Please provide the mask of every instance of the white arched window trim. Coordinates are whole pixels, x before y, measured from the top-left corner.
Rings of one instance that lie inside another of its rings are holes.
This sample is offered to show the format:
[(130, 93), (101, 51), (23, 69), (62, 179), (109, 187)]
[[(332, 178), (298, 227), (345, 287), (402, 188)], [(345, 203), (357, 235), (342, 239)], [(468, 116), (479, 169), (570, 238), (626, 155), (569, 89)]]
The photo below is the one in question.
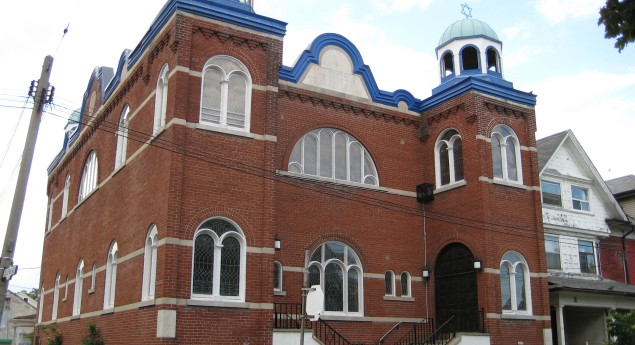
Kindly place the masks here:
[(401, 296), (404, 297), (412, 297), (411, 286), (411, 276), (409, 272), (405, 271), (401, 273), (400, 278), (400, 284)]
[[(226, 55), (217, 55), (208, 60), (203, 68), (202, 77), (201, 97), (200, 122), (204, 124), (246, 132), (250, 131), (252, 80), (247, 67), (240, 61), (233, 57)], [(245, 83), (245, 94), (230, 94), (232, 91), (231, 85), (232, 81), (236, 82), (237, 78)], [(207, 81), (207, 73), (218, 73), (220, 85), (220, 90), (214, 90), (213, 85), (208, 84), (212, 81)], [(231, 105), (240, 106), (242, 102), (231, 102), (231, 98), (244, 97), (244, 104), (242, 104), (244, 114), (230, 111)], [(207, 100), (206, 93), (211, 94), (218, 92), (218, 99)], [(243, 122), (242, 126), (239, 122)]]
[[(280, 292), (282, 291), (283, 281), (283, 267), (281, 263), (277, 261), (274, 261), (274, 292)], [(277, 270), (277, 279), (275, 279), (276, 272)]]
[(117, 139), (116, 151), (115, 164), (115, 169), (122, 167), (126, 163), (127, 153), (128, 132), (129, 122), (129, 117), (130, 109), (128, 105), (125, 105), (121, 113), (118, 129), (116, 133)]
[[(532, 315), (531, 283), (530, 278), (530, 271), (525, 259), (520, 253), (511, 250), (504, 255), (500, 265), (502, 270), (504, 264), (509, 271), (509, 286), (503, 286), (504, 283), (501, 275), (501, 295), (504, 288), (505, 289), (508, 287), (511, 299), (511, 308), (505, 309), (503, 304), (503, 314), (509, 314)], [(525, 290), (525, 301), (526, 307), (524, 310), (518, 309), (517, 289), (516, 282), (516, 276), (520, 270), (520, 267), (522, 270), (522, 276), (524, 281), (523, 285)], [(506, 303), (501, 296), (502, 304)]]
[(73, 310), (72, 314), (73, 316), (81, 314), (81, 308), (83, 288), (83, 277), (84, 261), (85, 260), (81, 259), (77, 267), (75, 281), (74, 297), (73, 304)]
[(58, 313), (59, 295), (60, 286), (61, 274), (57, 273), (54, 284), (53, 301), (51, 317), (52, 320), (56, 320), (57, 318)]
[(69, 192), (70, 190), (71, 176), (69, 173), (66, 177), (63, 192), (62, 201), (61, 218), (62, 218), (66, 217), (68, 210)]
[(51, 194), (49, 198), (48, 208), (47, 223), (46, 231), (48, 232), (51, 230), (52, 226), (53, 209), (54, 197), (52, 193)]
[[(463, 170), (462, 172), (457, 171), (457, 164), (463, 166), (462, 157), (462, 151), (461, 154), (461, 162), (456, 162), (454, 152), (456, 142), (461, 142), (461, 152), (462, 150), (462, 138), (457, 130), (452, 128), (449, 128), (441, 133), (437, 139), (434, 152), (435, 156), (436, 183), (437, 189), (442, 187), (446, 188), (459, 183), (464, 182), (464, 176), (457, 176), (465, 174)], [(449, 182), (444, 183), (442, 179), (443, 169), (441, 158), (442, 153), (441, 149), (446, 149), (448, 156)], [(451, 131), (457, 132), (448, 140), (443, 139), (446, 134)], [(447, 149), (443, 146), (447, 146)]]
[(163, 66), (159, 74), (155, 94), (155, 108), (153, 130), (153, 134), (155, 135), (161, 131), (165, 127), (166, 119), (167, 104), (168, 88), (168, 78), (169, 68), (167, 63), (163, 65)]
[[(497, 180), (502, 180), (513, 183), (522, 184), (523, 182), (520, 143), (516, 134), (511, 128), (505, 125), (500, 124), (495, 126), (492, 132), (492, 155), (494, 179)], [(496, 145), (494, 140), (496, 138), (500, 144), (499, 154), (500, 152), (500, 163), (495, 161), (494, 152)], [(514, 148), (513, 150), (515, 157), (509, 157), (508, 152), (508, 147), (511, 143)], [(510, 166), (515, 167), (516, 174), (509, 170)], [(500, 174), (496, 172), (496, 164), (500, 170)]]
[(42, 285), (40, 291), (39, 297), (38, 316), (38, 323), (40, 323), (42, 322), (44, 305), (45, 293), (45, 289), (44, 285)]
[[(247, 245), (246, 240), (242, 231), (238, 224), (228, 218), (222, 217), (213, 217), (206, 220), (201, 225), (194, 235), (194, 240), (193, 255), (197, 237), (203, 234), (211, 236), (214, 244), (214, 255), (212, 272), (213, 276), (212, 294), (208, 294), (194, 293), (194, 254), (192, 262), (192, 276), (191, 283), (192, 299), (203, 300), (238, 302), (245, 302), (246, 278), (246, 257)], [(232, 237), (238, 240), (240, 247), (240, 265), (239, 288), (239, 292), (238, 296), (227, 296), (221, 295), (220, 288), (221, 262), (221, 251), (223, 242), (227, 237)], [(228, 222), (234, 227), (235, 231), (228, 231), (219, 236), (212, 230), (201, 227), (205, 222), (215, 219), (219, 219)]]
[(157, 263), (158, 231), (156, 225), (152, 225), (147, 234), (145, 243), (144, 254), (144, 268), (143, 273), (142, 296), (142, 300), (150, 300), (155, 298), (156, 275)]
[(89, 291), (88, 289), (88, 293), (92, 293), (95, 291), (96, 277), (96, 263), (94, 262), (92, 267), (91, 274), (91, 285)]
[(385, 295), (388, 296), (394, 296), (396, 295), (395, 290), (395, 275), (393, 271), (391, 270), (387, 270), (389, 271), (386, 271), (384, 276), (385, 288)]
[(105, 279), (104, 298), (103, 309), (109, 309), (114, 308), (115, 304), (116, 284), (117, 273), (118, 253), (118, 246), (115, 240), (110, 247), (106, 265), (106, 274)]
[(88, 156), (84, 165), (79, 191), (78, 202), (82, 201), (95, 190), (97, 186), (98, 172), (98, 161), (97, 156), (95, 151), (91, 151)]

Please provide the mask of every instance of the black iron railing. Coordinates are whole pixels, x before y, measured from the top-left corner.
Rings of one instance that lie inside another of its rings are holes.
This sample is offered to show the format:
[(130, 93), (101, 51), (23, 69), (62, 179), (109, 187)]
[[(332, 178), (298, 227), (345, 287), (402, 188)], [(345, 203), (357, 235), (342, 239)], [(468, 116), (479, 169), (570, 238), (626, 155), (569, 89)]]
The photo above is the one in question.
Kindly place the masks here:
[[(274, 329), (300, 329), (301, 325), (302, 312), (301, 303), (274, 303)], [(305, 326), (308, 330), (312, 327), (310, 322), (305, 322)]]
[(366, 345), (362, 343), (351, 343), (323, 320), (319, 320), (316, 322), (314, 322), (314, 336), (318, 339), (325, 345)]
[(423, 340), (427, 339), (433, 334), (434, 330), (434, 323), (432, 319), (424, 319), (424, 320), (411, 326), (410, 331), (394, 342), (389, 344), (400, 345), (421, 344)]
[(429, 336), (422, 341), (415, 344), (428, 345), (446, 345), (456, 336), (455, 323), (456, 318), (453, 316), (438, 328)]

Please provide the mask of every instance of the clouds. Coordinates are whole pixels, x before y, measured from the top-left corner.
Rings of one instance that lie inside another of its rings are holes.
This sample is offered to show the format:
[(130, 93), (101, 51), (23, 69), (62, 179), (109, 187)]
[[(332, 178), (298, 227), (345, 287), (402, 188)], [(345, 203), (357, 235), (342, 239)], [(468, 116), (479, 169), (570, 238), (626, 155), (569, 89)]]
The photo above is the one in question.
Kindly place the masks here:
[(402, 11), (412, 9), (413, 7), (417, 7), (422, 10), (428, 7), (434, 0), (372, 0), (371, 3), (374, 8), (378, 10), (383, 12), (388, 11)]
[(537, 0), (535, 4), (536, 10), (546, 18), (550, 23), (559, 23), (570, 18), (575, 18), (593, 15), (598, 16), (599, 8), (603, 6), (605, 2), (604, 0)]

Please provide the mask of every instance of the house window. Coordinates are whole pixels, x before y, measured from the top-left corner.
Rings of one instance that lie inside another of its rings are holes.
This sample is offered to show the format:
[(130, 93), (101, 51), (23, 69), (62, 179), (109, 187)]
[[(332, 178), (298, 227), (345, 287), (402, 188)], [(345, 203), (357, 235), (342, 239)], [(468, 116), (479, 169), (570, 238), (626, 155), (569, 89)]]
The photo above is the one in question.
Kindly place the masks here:
[(145, 243), (144, 254), (144, 268), (143, 273), (142, 296), (142, 300), (149, 300), (154, 298), (155, 294), (156, 275), (157, 257), (158, 235), (158, 231), (156, 225), (152, 225), (147, 235)]
[(464, 179), (463, 163), (462, 156), (462, 141), (458, 131), (451, 129), (444, 132), (439, 138), (435, 148), (436, 174), (437, 186), (440, 187), (446, 185), (455, 183)]
[(194, 245), (192, 285), (192, 298), (201, 299), (212, 299), (234, 301), (244, 301), (245, 296), (246, 246), (246, 240), (240, 228), (232, 221), (222, 218), (213, 218), (204, 222), (197, 230), (194, 239)]
[(120, 167), (124, 165), (126, 161), (127, 146), (128, 138), (129, 116), (129, 107), (127, 104), (123, 109), (121, 115), (117, 132), (116, 131), (117, 139), (115, 169)]
[(573, 209), (585, 211), (590, 211), (589, 196), (588, 189), (574, 186), (571, 187), (572, 201), (572, 205)]
[(499, 124), (493, 128), (491, 139), (492, 147), (492, 157), (494, 178), (505, 180), (517, 183), (522, 183), (522, 175), (520, 149), (520, 144), (516, 135), (508, 126)]
[(411, 283), (410, 274), (407, 272), (403, 272), (401, 275), (401, 281), (400, 279), (401, 287), (401, 296), (404, 297), (411, 297)]
[(251, 90), (252, 84), (250, 75), (244, 64), (232, 57), (224, 55), (219, 55), (208, 60), (203, 69), (200, 123), (244, 131), (249, 131), (250, 125)]
[(560, 247), (559, 242), (559, 238), (554, 236), (545, 236), (545, 241), (547, 264), (547, 269), (561, 269)]
[(595, 256), (594, 243), (590, 241), (579, 240), (578, 243), (579, 258), (580, 264), (580, 269), (582, 273), (590, 273), (595, 274), (597, 273)]
[(54, 284), (53, 301), (51, 318), (52, 320), (56, 320), (57, 319), (58, 309), (59, 299), (60, 281), (61, 277), (59, 273), (56, 276)]
[(379, 184), (375, 165), (368, 152), (360, 142), (346, 132), (331, 128), (320, 128), (307, 133), (296, 143), (289, 159), (288, 170), (295, 173), (335, 179), (377, 186)]
[(85, 163), (83, 171), (79, 190), (79, 194), (78, 198), (80, 202), (86, 198), (97, 186), (98, 168), (98, 163), (97, 156), (95, 151), (91, 151)]
[(112, 242), (107, 259), (106, 270), (104, 297), (103, 309), (107, 309), (114, 308), (115, 304), (116, 282), (117, 275), (118, 253), (118, 247), (116, 242)]
[(545, 180), (541, 180), (541, 184), (542, 198), (543, 204), (553, 205), (562, 207), (562, 202), (560, 184), (556, 182), (553, 182)]
[(69, 173), (66, 177), (63, 192), (61, 217), (63, 218), (67, 215), (68, 207), (68, 202), (71, 179), (71, 177)]
[(160, 71), (155, 94), (155, 106), (154, 117), (153, 134), (157, 134), (165, 125), (166, 119), (167, 104), (168, 88), (168, 73), (169, 71), (168, 64), (165, 64)]
[(531, 314), (531, 300), (529, 270), (525, 260), (518, 252), (509, 251), (503, 257), (500, 266), (501, 298), (503, 313)]
[(324, 305), (325, 313), (330, 314), (363, 316), (363, 290), (363, 271), (358, 256), (350, 247), (343, 243), (333, 241), (324, 243), (314, 251), (311, 257), (309, 265), (309, 282), (311, 286), (320, 284), (324, 292)]
[(75, 281), (75, 288), (74, 293), (73, 308), (72, 315), (79, 315), (81, 312), (82, 295), (83, 285), (83, 274), (84, 262), (82, 258), (79, 263), (77, 267)]
[(388, 296), (395, 296), (395, 277), (394, 272), (389, 270), (390, 271), (386, 271), (385, 276), (385, 295)]
[(282, 265), (279, 261), (274, 261), (274, 291), (282, 291)]

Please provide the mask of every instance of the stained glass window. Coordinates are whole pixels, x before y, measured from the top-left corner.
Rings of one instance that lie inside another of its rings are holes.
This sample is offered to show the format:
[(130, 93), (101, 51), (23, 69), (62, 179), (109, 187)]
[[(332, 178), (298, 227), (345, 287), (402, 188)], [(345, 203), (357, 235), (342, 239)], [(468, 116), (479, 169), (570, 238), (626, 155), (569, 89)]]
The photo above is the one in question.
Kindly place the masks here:
[(385, 274), (385, 294), (388, 296), (394, 296), (394, 273), (391, 271), (387, 271)]
[(517, 252), (510, 251), (503, 256), (500, 267), (501, 300), (503, 312), (506, 313), (531, 314), (531, 296), (529, 286), (529, 271), (525, 259)]
[(193, 293), (198, 294), (212, 294), (213, 280), (214, 243), (212, 237), (206, 234), (201, 234), (196, 238), (195, 243), (193, 287)]

